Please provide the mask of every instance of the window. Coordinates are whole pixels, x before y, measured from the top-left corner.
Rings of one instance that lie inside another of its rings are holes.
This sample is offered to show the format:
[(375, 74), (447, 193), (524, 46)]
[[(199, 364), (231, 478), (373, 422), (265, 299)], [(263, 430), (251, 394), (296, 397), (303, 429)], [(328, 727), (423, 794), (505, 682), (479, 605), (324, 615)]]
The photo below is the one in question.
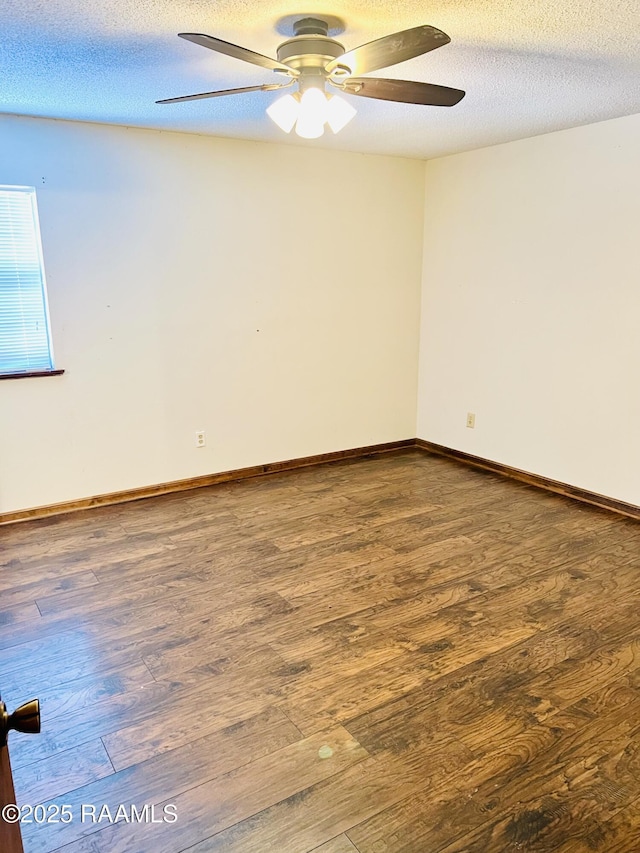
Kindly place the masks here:
[(0, 186), (0, 376), (52, 372), (54, 368), (49, 326), (47, 298), (35, 193), (35, 188)]

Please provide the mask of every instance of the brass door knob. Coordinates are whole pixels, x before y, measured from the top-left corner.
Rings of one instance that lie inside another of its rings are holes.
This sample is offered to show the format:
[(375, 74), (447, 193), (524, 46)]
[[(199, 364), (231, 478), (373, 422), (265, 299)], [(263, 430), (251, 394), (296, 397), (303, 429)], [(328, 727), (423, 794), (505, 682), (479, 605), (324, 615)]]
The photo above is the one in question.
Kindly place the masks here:
[(40, 704), (38, 698), (24, 704), (15, 710), (12, 714), (8, 714), (5, 703), (0, 700), (0, 747), (6, 745), (8, 732), (13, 730), (25, 733), (38, 734), (41, 728)]

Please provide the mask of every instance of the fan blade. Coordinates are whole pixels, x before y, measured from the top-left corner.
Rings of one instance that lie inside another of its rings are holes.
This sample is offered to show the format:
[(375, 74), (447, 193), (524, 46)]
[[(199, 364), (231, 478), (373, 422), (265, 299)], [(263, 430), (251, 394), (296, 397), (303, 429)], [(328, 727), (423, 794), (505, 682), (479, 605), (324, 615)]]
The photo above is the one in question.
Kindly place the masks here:
[(431, 26), (423, 25), (386, 36), (358, 47), (341, 55), (325, 66), (325, 71), (330, 74), (340, 66), (347, 66), (353, 76), (373, 71), (399, 63), (437, 48), (450, 42), (450, 37), (441, 31)]
[(412, 81), (377, 78), (347, 78), (339, 88), (349, 94), (384, 100), (424, 105), (445, 106), (452, 106), (458, 103), (465, 95), (465, 91), (438, 85)]
[(170, 98), (156, 101), (156, 104), (165, 104), (211, 98), (215, 97), (260, 91), (270, 91), (289, 87), (290, 83), (282, 84), (268, 84), (237, 88), (210, 92), (185, 96)]
[(178, 33), (179, 37), (218, 52), (259, 66), (268, 69), (287, 73), (292, 76), (298, 76), (299, 72), (280, 62), (271, 58), (254, 52), (242, 47), (205, 34), (191, 33)]

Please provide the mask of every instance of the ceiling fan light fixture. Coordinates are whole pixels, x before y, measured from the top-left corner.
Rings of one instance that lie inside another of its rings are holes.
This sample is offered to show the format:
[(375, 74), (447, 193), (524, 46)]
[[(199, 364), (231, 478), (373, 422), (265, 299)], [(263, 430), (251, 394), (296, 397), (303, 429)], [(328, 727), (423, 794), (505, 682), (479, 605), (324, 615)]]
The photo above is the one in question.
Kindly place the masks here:
[(278, 127), (286, 133), (290, 133), (298, 118), (300, 107), (299, 103), (294, 96), (290, 94), (286, 94), (274, 102), (266, 111), (270, 118), (275, 122)]
[(267, 107), (267, 115), (287, 134), (295, 127), (297, 135), (308, 139), (322, 137), (326, 123), (336, 134), (355, 116), (355, 108), (337, 96), (330, 97), (325, 94), (325, 87), (328, 83), (349, 94), (377, 100), (428, 106), (452, 107), (466, 95), (464, 91), (443, 86), (415, 81), (360, 76), (422, 55), (451, 42), (447, 34), (430, 25), (421, 25), (387, 35), (345, 52), (344, 46), (328, 35), (337, 18), (332, 25), (322, 19), (308, 16), (294, 22), (294, 36), (278, 46), (276, 59), (202, 33), (179, 33), (180, 37), (201, 46), (225, 55), (278, 73), (288, 78), (286, 82), (261, 84), (162, 99), (157, 104), (168, 104), (256, 92), (269, 92), (297, 84), (298, 90), (292, 95), (286, 95)]
[(337, 95), (332, 95), (328, 101), (327, 114), (327, 122), (335, 135), (346, 126), (356, 114), (356, 110), (344, 99)]

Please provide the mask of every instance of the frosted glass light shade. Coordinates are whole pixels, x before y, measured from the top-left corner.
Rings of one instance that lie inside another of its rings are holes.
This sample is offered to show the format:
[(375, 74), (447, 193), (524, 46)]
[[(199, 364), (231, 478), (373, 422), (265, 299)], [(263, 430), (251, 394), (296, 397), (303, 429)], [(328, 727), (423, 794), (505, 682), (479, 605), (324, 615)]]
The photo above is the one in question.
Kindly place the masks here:
[(284, 132), (289, 133), (292, 129), (298, 117), (300, 109), (300, 103), (290, 94), (286, 94), (274, 102), (266, 111), (269, 116)]
[(327, 121), (333, 132), (337, 134), (356, 115), (356, 110), (345, 100), (338, 95), (334, 95), (328, 100), (327, 115)]
[(327, 120), (327, 102), (326, 97), (323, 91), (317, 88), (309, 88), (301, 95), (299, 113), (296, 125), (296, 133), (303, 138), (317, 138), (323, 135), (324, 129), (324, 125)]

